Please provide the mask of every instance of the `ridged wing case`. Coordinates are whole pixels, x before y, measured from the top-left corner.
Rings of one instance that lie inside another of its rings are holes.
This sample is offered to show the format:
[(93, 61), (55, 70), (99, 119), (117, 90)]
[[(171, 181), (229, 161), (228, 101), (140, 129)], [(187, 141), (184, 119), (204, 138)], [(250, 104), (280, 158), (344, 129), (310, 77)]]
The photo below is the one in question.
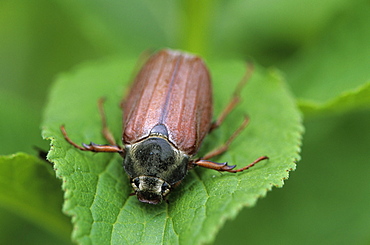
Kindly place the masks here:
[(141, 140), (147, 137), (152, 133), (156, 133), (167, 134), (170, 142), (180, 150), (189, 155), (194, 155), (198, 150), (202, 141), (209, 131), (211, 126), (212, 114), (212, 91), (210, 77), (208, 70), (203, 61), (200, 57), (178, 51), (168, 50), (162, 50), (151, 57), (144, 65), (136, 77), (127, 98), (122, 102), (123, 114), (123, 140), (124, 144), (132, 144)]

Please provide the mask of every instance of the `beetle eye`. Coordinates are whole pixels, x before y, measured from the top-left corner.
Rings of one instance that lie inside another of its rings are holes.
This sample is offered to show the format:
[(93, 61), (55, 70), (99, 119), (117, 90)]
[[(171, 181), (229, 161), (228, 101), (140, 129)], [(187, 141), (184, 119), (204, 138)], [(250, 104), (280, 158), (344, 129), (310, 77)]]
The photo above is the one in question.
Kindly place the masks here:
[(170, 185), (165, 182), (165, 184), (164, 182), (161, 188), (163, 195), (165, 195), (169, 193), (170, 189)]
[(135, 178), (133, 181), (133, 182), (137, 188), (139, 188), (140, 182), (139, 178)]

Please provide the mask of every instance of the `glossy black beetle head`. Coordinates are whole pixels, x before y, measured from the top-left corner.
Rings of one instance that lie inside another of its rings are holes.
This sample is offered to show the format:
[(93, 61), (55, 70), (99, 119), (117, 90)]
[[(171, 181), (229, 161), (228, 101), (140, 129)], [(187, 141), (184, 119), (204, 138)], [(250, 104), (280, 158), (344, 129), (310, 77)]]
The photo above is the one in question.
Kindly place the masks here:
[(163, 199), (170, 191), (172, 185), (182, 180), (185, 176), (187, 172), (189, 157), (175, 147), (164, 137), (156, 137), (150, 137), (132, 145), (126, 145), (126, 156), (123, 164), (126, 171), (131, 178), (132, 187), (134, 188), (135, 193), (140, 201), (145, 203), (156, 204), (160, 203)]

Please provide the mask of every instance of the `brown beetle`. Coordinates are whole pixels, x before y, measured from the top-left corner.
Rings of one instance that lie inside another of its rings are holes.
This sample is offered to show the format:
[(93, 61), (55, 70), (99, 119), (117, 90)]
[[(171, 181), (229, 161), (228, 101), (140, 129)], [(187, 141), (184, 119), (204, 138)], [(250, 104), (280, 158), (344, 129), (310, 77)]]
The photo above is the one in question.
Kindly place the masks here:
[(103, 101), (98, 102), (103, 124), (103, 134), (111, 145), (100, 145), (92, 143), (88, 145), (79, 146), (69, 138), (63, 125), (61, 130), (66, 140), (75, 147), (83, 151), (102, 152), (119, 152), (124, 159), (123, 166), (130, 178), (132, 186), (138, 199), (142, 202), (153, 204), (157, 204), (161, 202), (171, 189), (178, 185), (186, 175), (189, 169), (199, 166), (219, 171), (236, 172), (244, 171), (260, 161), (268, 158), (264, 156), (257, 159), (246, 167), (234, 170), (235, 165), (230, 166), (225, 163), (218, 163), (207, 160), (226, 151), (229, 145), (233, 140), (247, 124), (248, 118), (244, 120), (242, 124), (229, 139), (225, 144), (200, 158), (193, 159), (205, 136), (220, 125), (226, 116), (236, 105), (239, 101), (239, 92), (247, 80), (247, 76), (243, 79), (237, 88), (232, 99), (216, 121), (212, 123), (212, 92), (209, 72), (201, 58), (187, 53), (166, 49), (158, 52), (147, 61), (136, 77), (130, 92), (127, 97), (121, 104), (123, 111), (123, 139), (124, 147), (118, 146), (106, 125), (106, 121), (103, 109)]

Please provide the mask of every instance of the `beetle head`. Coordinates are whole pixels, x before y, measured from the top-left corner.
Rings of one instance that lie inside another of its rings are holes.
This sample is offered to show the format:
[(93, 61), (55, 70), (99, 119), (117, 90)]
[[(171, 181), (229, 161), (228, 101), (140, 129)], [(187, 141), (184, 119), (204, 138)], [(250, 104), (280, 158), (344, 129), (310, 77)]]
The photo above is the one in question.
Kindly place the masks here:
[(161, 202), (166, 195), (170, 192), (171, 187), (182, 180), (185, 176), (188, 170), (189, 156), (183, 153), (175, 147), (164, 137), (149, 137), (144, 140), (131, 145), (126, 145), (126, 155), (123, 165), (125, 170), (131, 178), (132, 187), (134, 188), (135, 193), (140, 201), (153, 204), (157, 204)]
[(171, 187), (168, 183), (161, 179), (156, 177), (145, 176), (141, 176), (133, 179), (131, 181), (132, 186), (139, 201), (146, 203), (154, 204), (158, 204), (162, 202), (163, 198), (170, 192)]

